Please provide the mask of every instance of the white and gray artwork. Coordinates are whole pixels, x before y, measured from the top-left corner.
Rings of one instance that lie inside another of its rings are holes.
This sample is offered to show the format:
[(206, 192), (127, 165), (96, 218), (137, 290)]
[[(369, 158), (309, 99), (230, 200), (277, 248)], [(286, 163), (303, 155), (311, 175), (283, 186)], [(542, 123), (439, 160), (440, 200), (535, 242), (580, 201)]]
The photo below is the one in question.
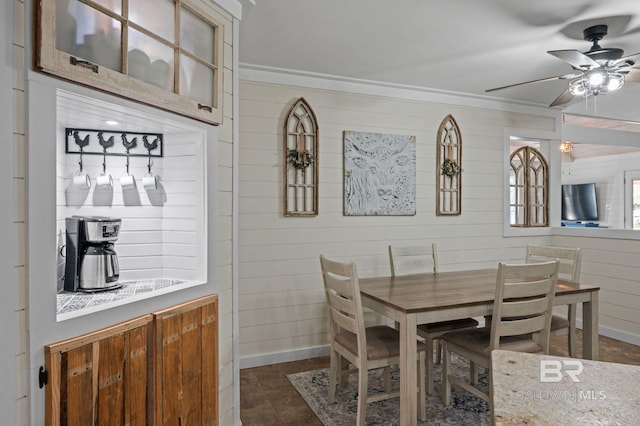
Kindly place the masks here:
[(383, 134), (349, 131), (344, 131), (344, 214), (348, 216), (391, 215), (415, 215), (416, 211), (416, 151), (415, 136)]

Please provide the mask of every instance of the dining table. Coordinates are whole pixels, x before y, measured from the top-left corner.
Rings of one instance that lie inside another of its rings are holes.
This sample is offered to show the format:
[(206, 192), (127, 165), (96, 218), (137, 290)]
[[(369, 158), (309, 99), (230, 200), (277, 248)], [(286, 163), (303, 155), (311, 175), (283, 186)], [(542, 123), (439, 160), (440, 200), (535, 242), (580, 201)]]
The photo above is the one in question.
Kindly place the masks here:
[[(417, 325), (472, 317), (482, 317), (492, 314), (497, 278), (497, 269), (468, 270), (398, 276), (388, 276), (359, 278), (362, 305), (398, 323), (400, 338), (400, 425), (416, 425), (418, 416), (417, 385)], [(585, 359), (598, 360), (598, 287), (558, 279), (553, 305), (582, 304), (583, 354)]]

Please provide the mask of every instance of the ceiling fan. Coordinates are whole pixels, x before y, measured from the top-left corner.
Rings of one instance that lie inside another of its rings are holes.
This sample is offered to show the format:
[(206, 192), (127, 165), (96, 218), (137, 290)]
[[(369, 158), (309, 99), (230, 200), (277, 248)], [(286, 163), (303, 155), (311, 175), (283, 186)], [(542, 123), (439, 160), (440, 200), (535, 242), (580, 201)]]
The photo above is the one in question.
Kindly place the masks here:
[(584, 39), (593, 43), (589, 51), (583, 52), (576, 50), (561, 50), (546, 52), (570, 64), (573, 69), (571, 73), (503, 86), (486, 90), (487, 93), (526, 84), (558, 80), (570, 80), (568, 88), (555, 99), (550, 105), (551, 107), (566, 104), (578, 96), (586, 97), (614, 91), (622, 88), (625, 82), (640, 82), (640, 53), (623, 57), (623, 50), (616, 48), (603, 48), (597, 43), (607, 35), (608, 25), (596, 25), (586, 28), (583, 32)]

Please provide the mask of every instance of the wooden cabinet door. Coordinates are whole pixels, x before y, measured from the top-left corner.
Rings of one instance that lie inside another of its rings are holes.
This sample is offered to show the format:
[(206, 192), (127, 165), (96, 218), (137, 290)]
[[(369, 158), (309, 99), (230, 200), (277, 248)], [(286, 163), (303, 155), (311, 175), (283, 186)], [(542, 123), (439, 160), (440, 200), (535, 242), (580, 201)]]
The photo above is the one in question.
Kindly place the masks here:
[(175, 426), (218, 425), (218, 302), (217, 295), (211, 295), (158, 312), (154, 313), (154, 368), (156, 380), (156, 390), (155, 402), (156, 424)]
[(49, 383), (46, 388), (46, 425), (144, 425), (149, 424), (152, 418), (152, 401), (149, 397), (152, 377), (151, 371), (152, 363), (150, 359), (152, 339), (151, 325), (153, 318), (150, 314), (135, 319), (75, 338), (45, 346), (45, 366), (49, 376)]

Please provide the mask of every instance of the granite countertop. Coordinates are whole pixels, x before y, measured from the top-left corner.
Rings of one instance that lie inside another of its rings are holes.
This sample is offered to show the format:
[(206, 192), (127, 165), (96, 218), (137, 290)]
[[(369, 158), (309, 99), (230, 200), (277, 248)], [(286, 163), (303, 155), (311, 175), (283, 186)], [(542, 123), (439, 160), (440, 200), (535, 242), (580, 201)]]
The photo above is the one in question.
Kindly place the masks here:
[(595, 361), (561, 357), (496, 350), (492, 352), (492, 375), (493, 385), (494, 419), (496, 425), (521, 425), (525, 424), (546, 425), (581, 425), (592, 424), (625, 425), (639, 424), (640, 415), (640, 366)]
[(57, 317), (58, 321), (75, 317), (102, 310), (112, 307), (151, 297), (155, 295), (177, 290), (195, 284), (184, 280), (162, 278), (121, 282), (122, 287), (116, 289), (97, 292), (86, 293), (82, 292), (68, 292), (64, 291), (57, 294)]

